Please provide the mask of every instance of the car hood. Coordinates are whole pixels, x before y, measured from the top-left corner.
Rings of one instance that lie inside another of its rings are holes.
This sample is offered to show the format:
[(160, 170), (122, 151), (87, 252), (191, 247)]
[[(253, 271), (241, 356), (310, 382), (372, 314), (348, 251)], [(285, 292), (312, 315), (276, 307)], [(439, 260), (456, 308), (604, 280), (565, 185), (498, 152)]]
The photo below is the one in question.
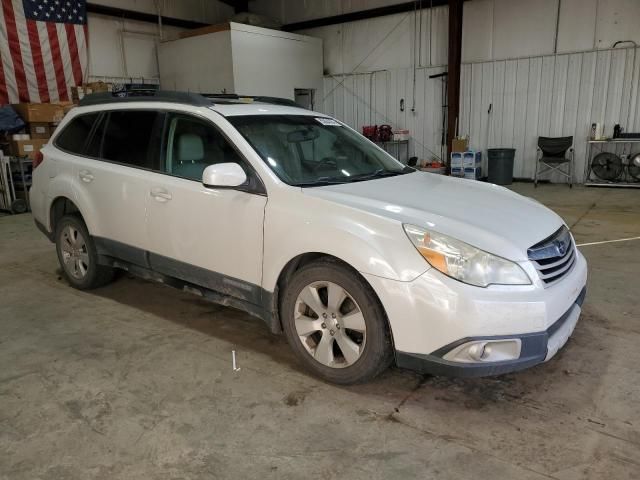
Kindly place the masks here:
[(305, 194), (395, 220), (427, 228), (456, 238), (483, 250), (514, 261), (527, 261), (527, 249), (552, 234), (563, 225), (562, 219), (555, 213), (533, 199), (519, 195), (501, 186), (470, 180), (454, 178), (422, 172), (413, 173), (366, 181), (302, 189)]

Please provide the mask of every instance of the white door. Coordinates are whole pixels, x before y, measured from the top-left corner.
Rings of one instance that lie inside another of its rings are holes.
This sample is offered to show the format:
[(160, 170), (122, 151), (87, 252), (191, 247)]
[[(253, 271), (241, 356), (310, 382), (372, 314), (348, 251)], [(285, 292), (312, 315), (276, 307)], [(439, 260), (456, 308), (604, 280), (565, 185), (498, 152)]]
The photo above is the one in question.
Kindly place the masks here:
[[(109, 253), (116, 249), (119, 256), (125, 260), (144, 265), (143, 258), (147, 240), (145, 225), (148, 196), (148, 172), (154, 168), (159, 168), (159, 149), (153, 147), (153, 132), (163, 115), (151, 110), (130, 111), (124, 110), (102, 113), (90, 133), (81, 127), (92, 115), (80, 116), (73, 120), (56, 141), (58, 148), (62, 150), (74, 149), (79, 151), (77, 155), (65, 155), (65, 161), (73, 165), (75, 195), (91, 233), (96, 239), (98, 246)], [(78, 145), (86, 143), (81, 149)]]
[(256, 304), (260, 302), (261, 289), (264, 209), (267, 201), (266, 194), (227, 189), (205, 188), (201, 181), (204, 167), (216, 163), (235, 162), (240, 164), (255, 181), (260, 182), (247, 163), (213, 123), (203, 118), (182, 114), (168, 113), (165, 125), (162, 172), (150, 175), (149, 205), (147, 223), (151, 266), (158, 271)]

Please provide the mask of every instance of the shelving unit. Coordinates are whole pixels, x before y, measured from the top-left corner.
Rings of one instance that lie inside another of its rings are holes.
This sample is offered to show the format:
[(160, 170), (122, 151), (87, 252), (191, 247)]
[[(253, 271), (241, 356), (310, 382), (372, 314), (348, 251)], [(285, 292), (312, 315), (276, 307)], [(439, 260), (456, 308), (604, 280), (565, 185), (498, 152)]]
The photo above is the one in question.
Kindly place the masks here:
[(21, 213), (24, 211), (30, 211), (29, 192), (32, 182), (31, 176), (33, 163), (31, 159), (24, 157), (10, 157), (0, 155), (0, 165), (1, 169), (0, 180), (0, 209), (10, 211), (13, 213)]
[(405, 164), (408, 164), (409, 158), (409, 140), (391, 140), (393, 141), (381, 142), (374, 142), (399, 161)]
[(587, 140), (587, 160), (585, 166), (585, 186), (602, 186), (628, 188), (640, 188), (640, 181), (632, 181), (625, 171), (623, 181), (607, 181), (599, 178), (593, 174), (591, 166), (593, 160), (596, 155), (602, 152), (611, 152), (618, 156), (629, 155), (640, 153), (640, 138), (628, 139), (630, 138), (619, 138), (615, 139), (593, 140)]

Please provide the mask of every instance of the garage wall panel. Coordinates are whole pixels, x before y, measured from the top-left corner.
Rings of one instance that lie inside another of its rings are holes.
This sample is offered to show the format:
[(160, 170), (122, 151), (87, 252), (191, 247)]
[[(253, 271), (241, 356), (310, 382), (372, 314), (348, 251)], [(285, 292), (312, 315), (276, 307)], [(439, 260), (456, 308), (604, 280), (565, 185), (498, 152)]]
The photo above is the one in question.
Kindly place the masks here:
[[(576, 158), (575, 181), (582, 182), (586, 155), (586, 142), (592, 122), (604, 122), (606, 134), (611, 136), (614, 124), (619, 123), (628, 131), (640, 131), (640, 117), (638, 113), (638, 78), (640, 74), (639, 60), (634, 63), (634, 56), (639, 54), (639, 48), (625, 48), (613, 50), (526, 58), (513, 61), (480, 62), (472, 71), (476, 72), (473, 84), (463, 82), (461, 100), (471, 107), (461, 109), (461, 133), (469, 135), (471, 147), (482, 151), (489, 147), (509, 147), (517, 149), (514, 172), (516, 177), (532, 178), (535, 167), (537, 136), (573, 136)], [(488, 123), (489, 136), (483, 135), (483, 121)], [(493, 104), (491, 116), (482, 115)], [(561, 181), (562, 177), (554, 176), (551, 181)], [(470, 69), (468, 65), (464, 67), (465, 77)], [(478, 91), (477, 82), (482, 85), (482, 92)], [(492, 92), (486, 92), (489, 84)], [(473, 100), (480, 95), (481, 101)]]
[(415, 63), (420, 67), (444, 65), (447, 61), (448, 23), (448, 10), (445, 6), (432, 9), (425, 9), (421, 13), (408, 12), (330, 26), (302, 30), (295, 32), (323, 39), (324, 69), (326, 74), (334, 75), (390, 69), (410, 68)]
[[(527, 59), (529, 73), (528, 80), (526, 98), (526, 113), (524, 127), (520, 143), (524, 145), (522, 155), (515, 164), (514, 169), (514, 176), (517, 178), (530, 178), (534, 175), (535, 163), (525, 159), (535, 159), (537, 148), (537, 135), (531, 135), (530, 132), (537, 132), (540, 120), (542, 84), (543, 61), (543, 57), (536, 57), (531, 59)], [(487, 143), (483, 148), (487, 148)]]
[(251, 12), (261, 14), (276, 19), (285, 24), (299, 22), (376, 8), (405, 2), (407, 0), (252, 0), (249, 5)]
[(564, 55), (552, 57), (554, 61), (553, 70), (553, 75), (551, 89), (551, 106), (549, 132), (563, 132), (564, 121), (567, 78), (568, 62), (569, 56)]
[(596, 18), (598, 7), (598, 0), (562, 0), (559, 23), (558, 42), (558, 53), (581, 51), (595, 49), (596, 37)]
[[(616, 41), (633, 40), (640, 45), (640, 0), (473, 0), (464, 2), (463, 42), (463, 62), (501, 60), (553, 54), (558, 23), (557, 54), (611, 48)], [(427, 67), (447, 64), (448, 7), (418, 10), (417, 20), (413, 11), (387, 16), (306, 30), (299, 32), (323, 38), (325, 47), (325, 68), (328, 74), (351, 73), (360, 60), (372, 55), (357, 71), (369, 71), (386, 68), (410, 68), (413, 64), (414, 37), (420, 39), (416, 47), (419, 51), (418, 67)], [(286, 23), (336, 15), (396, 3), (392, 0), (374, 2), (326, 0), (255, 0), (249, 3), (252, 11), (269, 14)], [(372, 52), (372, 48), (396, 25), (399, 19), (405, 19), (400, 28)], [(558, 20), (558, 5), (560, 5), (560, 16)]]
[(598, 0), (597, 9), (596, 34), (596, 48), (609, 48), (613, 46), (614, 42), (622, 40), (632, 40), (640, 45), (640, 28), (638, 28), (638, 21), (640, 18), (640, 1), (636, 0)]
[[(587, 135), (591, 122), (604, 122), (609, 134), (615, 123), (621, 123), (628, 131), (640, 129), (640, 59), (634, 61), (638, 51), (627, 44), (611, 51), (614, 41), (632, 39), (638, 34), (627, 27), (640, 23), (640, 2), (632, 0), (476, 0), (465, 3), (463, 34), (463, 66), (461, 74), (461, 109), (458, 129), (460, 133), (470, 135), (472, 148), (485, 151), (487, 147), (516, 147), (515, 176), (532, 179), (535, 168), (537, 137), (574, 135), (576, 154), (575, 180), (582, 180)], [(413, 12), (307, 30), (302, 33), (323, 38), (326, 99), (319, 103), (320, 108), (339, 117), (358, 129), (367, 124), (389, 123), (398, 128), (409, 128), (412, 136), (411, 151), (420, 158), (440, 156), (442, 135), (442, 79), (428, 79), (428, 75), (444, 70), (447, 59), (448, 8), (436, 8)], [(302, 2), (289, 13), (285, 7), (296, 2), (288, 0), (257, 0), (251, 4), (271, 4), (272, 12), (279, 8), (285, 23), (344, 13), (365, 7), (354, 0), (337, 5), (335, 1)], [(559, 25), (556, 54), (554, 54), (556, 21)], [(414, 95), (413, 65), (417, 66)], [(401, 98), (405, 104), (404, 112), (400, 108)], [(411, 111), (415, 97), (415, 111)]]
[[(412, 113), (413, 99), (413, 69), (400, 69), (380, 71), (362, 74), (327, 76), (324, 80), (324, 91), (318, 108), (325, 113), (335, 116), (359, 131), (366, 125), (374, 124), (378, 125), (389, 124), (396, 128), (407, 128), (411, 131), (410, 154), (429, 159), (440, 157), (441, 151), (443, 103), (442, 92), (443, 82), (441, 78), (429, 80), (428, 76), (444, 71), (440, 66), (435, 68), (419, 68), (416, 72), (415, 109)], [(401, 109), (400, 100), (404, 100), (404, 110)]]
[(462, 58), (463, 62), (481, 61), (493, 58), (492, 54), (493, 34), (494, 4), (494, 0), (475, 0), (464, 3), (463, 18), (462, 51)]
[[(158, 27), (152, 23), (115, 19), (108, 16), (89, 14), (88, 19), (89, 45), (89, 60), (88, 79), (121, 82), (133, 78), (138, 81), (158, 82), (158, 70), (156, 48), (159, 37)], [(173, 27), (164, 27), (165, 36), (171, 37), (176, 36), (181, 29)]]
[[(535, 167), (538, 136), (574, 136), (576, 166), (574, 176), (576, 183), (583, 180), (587, 139), (592, 122), (604, 122), (606, 134), (611, 135), (614, 123), (619, 123), (629, 131), (640, 131), (640, 123), (638, 86), (640, 82), (640, 58), (634, 63), (634, 55), (640, 56), (640, 49), (624, 49), (535, 57), (501, 61), (464, 64), (462, 69), (460, 134), (469, 136), (471, 148), (486, 152), (487, 147), (507, 147), (516, 149), (514, 173), (517, 178), (533, 178)], [(324, 97), (319, 104), (320, 109), (341, 119), (359, 131), (363, 125), (388, 123), (397, 128), (408, 128), (411, 133), (411, 154), (427, 160), (441, 155), (443, 101), (441, 79), (428, 79), (429, 75), (443, 71), (442, 67), (416, 69), (416, 112), (410, 111), (413, 104), (412, 68), (399, 69), (362, 74), (324, 77)], [(552, 175), (551, 181), (564, 181), (560, 175)], [(405, 111), (400, 110), (400, 99), (405, 101)]]
[(553, 53), (555, 31), (558, 0), (494, 0), (493, 54), (495, 58), (514, 58), (531, 55)]
[[(523, 166), (524, 162), (526, 139), (526, 126), (527, 116), (529, 113), (527, 109), (530, 67), (529, 63), (526, 59), (517, 60), (516, 81), (516, 88), (514, 94), (514, 101), (513, 132), (512, 144), (516, 150), (516, 154), (515, 161), (517, 165)], [(518, 172), (514, 172), (515, 175), (520, 176), (524, 175), (521, 167)]]
[[(159, 26), (153, 23), (119, 19), (109, 16), (88, 14), (89, 47), (89, 59), (88, 80), (102, 80), (120, 82), (132, 80), (158, 83), (157, 45), (160, 40)], [(95, 4), (137, 11), (157, 15), (159, 4), (162, 15), (175, 18), (215, 24), (228, 20), (233, 14), (233, 8), (217, 0), (188, 0), (178, 1), (134, 0), (95, 0)], [(176, 38), (183, 29), (164, 25), (162, 29), (163, 39)]]

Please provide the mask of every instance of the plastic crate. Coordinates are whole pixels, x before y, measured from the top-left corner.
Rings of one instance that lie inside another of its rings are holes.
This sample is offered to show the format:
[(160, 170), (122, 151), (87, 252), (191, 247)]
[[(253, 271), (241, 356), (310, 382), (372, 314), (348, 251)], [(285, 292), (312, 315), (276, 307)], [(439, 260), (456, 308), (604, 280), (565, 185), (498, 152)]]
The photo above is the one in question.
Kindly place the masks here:
[(450, 175), (454, 177), (464, 177), (464, 170), (461, 166), (459, 167), (451, 167), (451, 171)]
[(480, 167), (482, 163), (482, 152), (469, 150), (469, 151), (463, 153), (463, 165), (465, 168), (470, 167)]
[(450, 154), (451, 162), (451, 167), (452, 169), (457, 168), (462, 168), (464, 164), (464, 161), (463, 152), (453, 152)]
[(481, 178), (481, 167), (465, 167), (464, 170), (464, 178), (477, 180), (477, 179)]

